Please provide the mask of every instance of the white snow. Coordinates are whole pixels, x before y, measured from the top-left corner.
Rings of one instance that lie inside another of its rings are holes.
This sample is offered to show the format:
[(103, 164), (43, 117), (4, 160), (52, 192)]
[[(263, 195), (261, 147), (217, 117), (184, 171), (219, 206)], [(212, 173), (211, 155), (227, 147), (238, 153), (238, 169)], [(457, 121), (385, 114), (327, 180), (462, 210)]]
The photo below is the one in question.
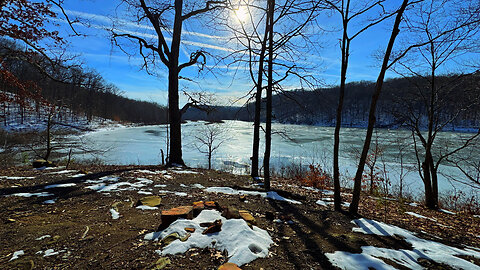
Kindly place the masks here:
[(44, 189), (58, 188), (62, 188), (76, 186), (76, 184), (74, 183), (65, 183), (63, 184), (55, 184), (49, 185), (44, 187)]
[[(228, 261), (236, 264), (240, 266), (250, 262), (258, 258), (266, 257), (270, 246), (273, 242), (268, 232), (255, 226), (251, 229), (243, 219), (225, 219), (217, 210), (204, 210), (193, 220), (180, 219), (174, 222), (167, 228), (160, 232), (156, 232), (145, 235), (144, 239), (149, 240), (158, 240), (176, 232), (183, 238), (186, 234), (184, 227), (191, 227), (196, 229), (185, 242), (176, 240), (161, 250), (156, 252), (163, 256), (170, 254), (179, 254), (184, 253), (191, 248), (201, 248), (210, 247), (222, 251), (226, 250), (228, 253)], [(200, 227), (200, 223), (207, 222), (212, 222), (219, 219), (222, 219), (222, 227), (220, 232), (206, 235), (202, 234), (204, 228)]]
[(50, 236), (52, 235), (44, 235), (42, 236), (37, 238), (34, 240), (39, 240), (37, 241), (42, 240), (48, 238), (52, 237)]
[(159, 193), (162, 194), (162, 193), (165, 194), (173, 194), (178, 196), (182, 196), (183, 197), (188, 196), (188, 194), (184, 192), (178, 192), (163, 190), (159, 190)]
[(145, 205), (139, 205), (141, 206), (137, 206), (136, 209), (147, 210), (159, 210), (157, 209), (159, 208)]
[(16, 193), (8, 195), (5, 196), (10, 196), (27, 197), (33, 197), (31, 196), (42, 197), (52, 196), (55, 195), (50, 193), (44, 192), (40, 192), (36, 193)]
[(480, 218), (480, 215), (473, 215), (473, 217), (478, 218)]
[(316, 192), (320, 192), (325, 195), (329, 196), (334, 195), (334, 192), (330, 190), (323, 189), (319, 189), (312, 187), (302, 186), (303, 189), (310, 190)]
[(197, 184), (193, 184), (192, 187), (200, 189), (204, 189), (205, 187), (203, 185), (196, 183)]
[(23, 250), (18, 250), (20, 251), (15, 251), (12, 256), (10, 260), (8, 261), (11, 261), (19, 258), (19, 256), (21, 256), (25, 254)]
[(228, 187), (211, 187), (204, 189), (205, 192), (220, 193), (232, 195), (243, 195), (243, 194), (247, 195), (260, 196), (264, 198), (267, 198), (280, 201), (284, 201), (295, 204), (301, 204), (301, 202), (294, 200), (285, 198), (281, 196), (277, 193), (273, 191), (266, 192), (252, 191), (247, 191), (241, 190), (241, 191)]
[(158, 185), (154, 185), (154, 187), (159, 187), (163, 188), (167, 186), (166, 184), (156, 184)]
[(110, 212), (112, 216), (112, 219), (118, 219), (120, 216), (118, 211), (116, 211), (113, 207), (112, 209), (111, 207)]
[(194, 171), (188, 170), (183, 170), (176, 168), (173, 169), (169, 171), (177, 174), (199, 174), (199, 173)]
[(36, 252), (39, 254), (43, 254), (42, 253), (44, 254), (43, 257), (47, 257), (57, 255), (60, 253), (65, 252), (65, 250), (54, 251), (54, 249), (48, 249), (43, 252), (43, 251)]
[(420, 258), (424, 258), (432, 260), (436, 262), (447, 264), (456, 269), (479, 269), (479, 267), (466, 260), (456, 257), (459, 255), (472, 256), (480, 259), (480, 253), (470, 249), (461, 249), (453, 247), (436, 242), (419, 238), (413, 233), (407, 230), (395, 226), (372, 220), (361, 218), (351, 222), (359, 226), (352, 229), (355, 232), (385, 236), (399, 235), (412, 245), (413, 250), (406, 250), (402, 249), (398, 250), (368, 246), (362, 246), (362, 254), (353, 254), (348, 252), (338, 251), (326, 254), (332, 264), (342, 269), (367, 269), (370, 267), (377, 269), (396, 269), (381, 260), (382, 257), (393, 261), (407, 268), (414, 269), (423, 269), (423, 267), (416, 262)]
[(73, 175), (72, 174), (71, 178), (82, 177), (86, 175), (84, 174), (81, 173)]
[(25, 177), (21, 176), (23, 177), (13, 176), (0, 176), (0, 179), (15, 180), (31, 179), (33, 179), (36, 177)]
[(445, 209), (439, 209), (439, 211), (445, 213), (453, 215), (456, 215), (456, 213), (450, 211)]
[(164, 174), (168, 172), (164, 170), (161, 171), (157, 171), (143, 170), (136, 170), (135, 172), (150, 174)]
[(418, 205), (417, 203), (413, 202), (414, 203), (410, 203), (409, 205), (415, 207), (419, 206)]
[(418, 218), (426, 219), (436, 222), (437, 220), (438, 219), (426, 217), (422, 215), (412, 212), (404, 212), (407, 214), (414, 216)]
[(150, 195), (153, 193), (149, 191), (145, 191), (141, 190), (136, 193), (141, 194)]
[(51, 200), (47, 200), (42, 203), (46, 204), (54, 204), (56, 200), (57, 199), (49, 199)]
[(73, 173), (77, 171), (75, 170), (63, 170), (54, 172), (46, 173), (48, 174), (64, 174)]
[(188, 186), (184, 184), (180, 184), (180, 187), (188, 187)]
[[(94, 185), (89, 186), (85, 187), (94, 190), (98, 192), (114, 192), (126, 190), (134, 190), (138, 188), (141, 188), (152, 183), (153, 183), (153, 181), (145, 178), (137, 178), (138, 181), (134, 183), (126, 182), (117, 182), (118, 181), (118, 177), (111, 177), (113, 178), (108, 178), (104, 179), (100, 178), (100, 180), (90, 180), (90, 183), (99, 183)], [(116, 182), (111, 184), (105, 183), (107, 182)], [(119, 187), (124, 187), (122, 186), (129, 186), (127, 187), (121, 188)], [(103, 180), (100, 182), (98, 181)]]
[(321, 206), (327, 207), (329, 205), (333, 203), (329, 202), (328, 203), (322, 200), (317, 200), (316, 203), (317, 204)]

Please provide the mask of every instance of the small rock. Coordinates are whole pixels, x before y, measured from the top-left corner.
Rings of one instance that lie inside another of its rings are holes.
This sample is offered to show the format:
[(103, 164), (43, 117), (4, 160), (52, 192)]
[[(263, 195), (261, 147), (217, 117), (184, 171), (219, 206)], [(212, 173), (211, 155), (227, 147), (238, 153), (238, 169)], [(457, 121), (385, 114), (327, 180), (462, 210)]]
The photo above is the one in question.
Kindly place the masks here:
[(215, 209), (221, 211), (222, 209), (218, 203), (214, 201), (207, 201), (204, 203), (205, 207), (206, 208), (211, 209)]
[(193, 203), (193, 214), (195, 217), (199, 215), (198, 214), (205, 208), (204, 202), (202, 201), (198, 201)]
[(255, 219), (248, 211), (244, 210), (239, 210), (239, 214), (241, 218), (245, 220), (250, 225), (254, 225), (256, 224), (256, 220)]
[(239, 219), (240, 217), (239, 210), (233, 207), (225, 207), (222, 212), (222, 216), (223, 216), (228, 219)]
[(221, 229), (222, 223), (220, 219), (218, 219), (210, 226), (205, 230), (201, 233), (204, 234), (208, 234), (215, 233), (221, 231)]
[(16, 222), (16, 220), (11, 218), (9, 218), (5, 220), (5, 223), (12, 223)]
[(56, 163), (55, 165), (53, 162), (42, 159), (37, 159), (39, 160), (34, 160), (32, 163), (33, 168), (52, 167), (56, 167)]
[(161, 203), (161, 198), (158, 196), (146, 196), (137, 201), (136, 205), (135, 206), (145, 205), (146, 206), (155, 207), (160, 205)]
[(190, 233), (194, 233), (195, 232), (195, 228), (191, 227), (188, 227), (184, 228), (185, 231)]
[(242, 202), (245, 202), (246, 198), (246, 195), (243, 194), (239, 196), (239, 200)]
[(167, 265), (171, 264), (171, 260), (169, 258), (165, 257), (162, 257), (156, 261), (152, 266), (153, 266), (152, 270), (157, 270), (164, 269)]
[(217, 269), (220, 270), (241, 270), (241, 268), (239, 268), (236, 264), (232, 263), (226, 263), (222, 265)]

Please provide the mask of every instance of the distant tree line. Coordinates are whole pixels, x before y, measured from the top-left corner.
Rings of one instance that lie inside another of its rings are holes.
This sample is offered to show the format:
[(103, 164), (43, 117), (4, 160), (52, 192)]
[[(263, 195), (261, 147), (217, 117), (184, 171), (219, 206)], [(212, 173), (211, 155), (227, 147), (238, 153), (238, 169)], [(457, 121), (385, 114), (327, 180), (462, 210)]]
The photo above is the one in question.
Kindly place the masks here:
[[(40, 118), (41, 106), (47, 103), (56, 106), (55, 120), (60, 121), (75, 121), (79, 117), (91, 120), (95, 117), (115, 120), (150, 124), (167, 123), (167, 110), (164, 106), (151, 102), (134, 100), (124, 97), (118, 87), (106, 81), (101, 75), (94, 71), (85, 69), (78, 65), (74, 67), (63, 68), (59, 65), (56, 69), (50, 68), (47, 74), (30, 63), (16, 56), (22, 49), (12, 41), (4, 39), (0, 41), (0, 53), (3, 59), (3, 65), (22, 82), (29, 82), (30, 87), (22, 89), (7, 82), (4, 77), (0, 78), (0, 85), (2, 93), (2, 101), (0, 113), (4, 119), (9, 114), (16, 114), (22, 122), (26, 110), (35, 110)], [(11, 102), (19, 104), (20, 112), (12, 111)], [(30, 56), (42, 58), (38, 53)], [(16, 95), (8, 95), (9, 92)]]
[[(336, 106), (339, 86), (319, 89), (313, 91), (297, 90), (275, 95), (274, 100), (274, 116), (277, 122), (285, 123), (330, 126), (335, 126)], [(417, 91), (418, 86), (428, 87), (423, 79), (415, 77), (389, 79), (385, 83), (385, 87), (378, 104), (378, 118), (376, 123), (377, 127), (394, 128), (400, 128), (404, 125), (406, 120), (401, 112), (414, 107), (422, 117), (427, 117), (427, 109), (418, 98), (407, 98)], [(445, 103), (440, 112), (440, 118), (449, 119), (456, 114), (460, 114), (444, 129), (448, 130), (460, 128), (478, 128), (480, 121), (480, 107), (476, 106), (472, 107), (459, 113), (458, 108), (464, 107), (471, 102), (471, 98), (480, 94), (480, 73), (469, 76), (460, 78), (449, 84), (453, 91), (449, 91), (449, 96), (443, 97)], [(345, 93), (345, 104), (342, 114), (344, 119), (342, 125), (348, 127), (364, 127), (368, 119), (368, 110), (370, 103), (370, 99), (375, 83), (367, 81), (347, 83)], [(437, 77), (439, 81), (450, 81), (459, 75), (453, 75)]]

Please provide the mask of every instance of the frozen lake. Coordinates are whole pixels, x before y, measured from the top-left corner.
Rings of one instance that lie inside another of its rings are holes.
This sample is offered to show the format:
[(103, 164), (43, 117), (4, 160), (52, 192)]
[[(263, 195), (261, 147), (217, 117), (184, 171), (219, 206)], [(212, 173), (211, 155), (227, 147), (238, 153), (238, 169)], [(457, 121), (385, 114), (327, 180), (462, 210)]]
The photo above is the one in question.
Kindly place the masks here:
[[(101, 157), (107, 164), (131, 164), (148, 165), (161, 163), (161, 149), (167, 152), (167, 126), (143, 126), (104, 130), (88, 133), (83, 136), (84, 143), (91, 147), (99, 149), (110, 149)], [(272, 167), (278, 171), (282, 168), (293, 163), (304, 165), (317, 163), (330, 172), (332, 165), (333, 139), (334, 128), (301, 125), (273, 124), (274, 134), (272, 138)], [(251, 122), (233, 121), (227, 121), (219, 125), (224, 132), (225, 141), (213, 156), (213, 168), (248, 174), (251, 153), (253, 128)], [(376, 133), (378, 144), (383, 150), (379, 158), (378, 164), (381, 168), (385, 164), (393, 189), (397, 186), (401, 167), (399, 159), (399, 141), (412, 143), (411, 131), (379, 129)], [(343, 128), (341, 135), (341, 155), (340, 162), (344, 185), (350, 185), (355, 171), (358, 153), (363, 145), (362, 140), (365, 134), (365, 130), (356, 128)], [(195, 138), (205, 127), (205, 122), (189, 122), (182, 125), (183, 141), (183, 158), (188, 166), (197, 167), (207, 167), (207, 160), (205, 154), (200, 153), (195, 145), (199, 141)], [(406, 175), (404, 185), (406, 190), (418, 196), (423, 192), (423, 184), (418, 173), (415, 169), (416, 163), (413, 146), (406, 146), (403, 169), (412, 171)], [(445, 175), (462, 179), (456, 168), (448, 166), (441, 166), (439, 178), (439, 191), (445, 193), (457, 189), (463, 190), (468, 195), (473, 194), (480, 195), (477, 190), (455, 183), (455, 188)], [(453, 147), (460, 142), (460, 138), (470, 135), (462, 133), (442, 132), (437, 136), (437, 145), (444, 147)], [(263, 156), (263, 148), (260, 155)]]

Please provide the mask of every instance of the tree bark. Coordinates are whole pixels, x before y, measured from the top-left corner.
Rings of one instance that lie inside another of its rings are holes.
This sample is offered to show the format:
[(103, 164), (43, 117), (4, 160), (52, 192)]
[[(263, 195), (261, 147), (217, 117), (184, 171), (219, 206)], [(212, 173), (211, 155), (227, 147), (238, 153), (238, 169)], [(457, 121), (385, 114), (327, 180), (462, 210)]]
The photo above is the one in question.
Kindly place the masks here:
[(181, 116), (179, 108), (179, 95), (178, 91), (179, 83), (178, 77), (179, 73), (178, 62), (182, 28), (182, 20), (183, 0), (175, 0), (175, 15), (171, 47), (171, 55), (169, 58), (169, 63), (168, 68), (169, 72), (168, 99), (170, 126), (170, 157), (169, 155), (167, 166), (171, 166), (175, 164), (180, 165), (185, 165), (182, 156), (181, 120)]
[(403, 0), (401, 7), (397, 12), (397, 14), (384, 57), (381, 69), (375, 86), (375, 90), (372, 96), (369, 113), (367, 130), (363, 148), (354, 180), (354, 186), (352, 200), (348, 211), (352, 214), (358, 214), (358, 207), (360, 199), (361, 186), (361, 182), (365, 164), (370, 146), (376, 119), (375, 113), (376, 111), (376, 106), (383, 86), (385, 74), (387, 70), (390, 56), (397, 36), (399, 32), (399, 26), (404, 12), (408, 4), (409, 0)]
[(267, 17), (269, 30), (268, 37), (269, 42), (268, 49), (268, 79), (266, 105), (266, 118), (265, 141), (264, 168), (264, 187), (266, 190), (270, 190), (270, 166), (271, 144), (272, 104), (273, 80), (273, 19), (275, 4), (275, 0), (269, 0), (268, 3), (269, 8)]
[(251, 177), (255, 178), (259, 176), (259, 166), (258, 168), (259, 160), (258, 161), (259, 154), (260, 132), (261, 104), (262, 100), (263, 75), (266, 46), (268, 31), (268, 22), (267, 20), (259, 59), (258, 73), (256, 90), (255, 97), (255, 107), (254, 124), (253, 145), (251, 161), (252, 161), (251, 172)]
[(344, 101), (346, 79), (346, 75), (348, 66), (349, 48), (350, 43), (348, 39), (347, 32), (348, 21), (345, 19), (348, 18), (349, 0), (347, 3), (347, 9), (343, 19), (343, 27), (342, 48), (341, 79), (339, 95), (339, 100), (336, 115), (336, 123), (334, 135), (334, 152), (333, 161), (334, 183), (334, 211), (341, 211), (341, 194), (339, 164), (339, 153), (340, 137), (340, 133), (342, 118), (342, 113)]

